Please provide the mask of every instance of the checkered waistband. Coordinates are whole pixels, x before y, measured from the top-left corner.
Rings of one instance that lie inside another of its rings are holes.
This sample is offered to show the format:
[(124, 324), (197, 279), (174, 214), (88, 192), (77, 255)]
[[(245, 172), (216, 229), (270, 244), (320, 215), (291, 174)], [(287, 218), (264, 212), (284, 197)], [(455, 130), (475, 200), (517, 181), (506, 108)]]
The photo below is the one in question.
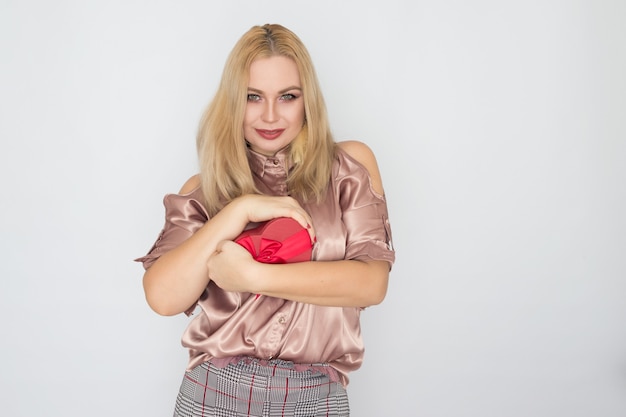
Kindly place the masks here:
[[(334, 369), (326, 364), (316, 364), (304, 365), (278, 359), (264, 360), (254, 358), (240, 357), (202, 363), (191, 371), (186, 372), (176, 401), (175, 417), (214, 416), (275, 416), (313, 417), (320, 416), (349, 416), (349, 407), (347, 394)], [(334, 373), (335, 378), (330, 377)]]

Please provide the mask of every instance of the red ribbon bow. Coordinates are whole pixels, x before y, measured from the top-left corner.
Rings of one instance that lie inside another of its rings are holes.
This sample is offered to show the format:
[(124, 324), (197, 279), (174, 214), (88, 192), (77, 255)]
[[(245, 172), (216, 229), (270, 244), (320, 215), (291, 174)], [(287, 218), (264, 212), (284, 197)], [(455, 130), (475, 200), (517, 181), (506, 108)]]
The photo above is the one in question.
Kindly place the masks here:
[[(311, 259), (312, 244), (307, 230), (303, 228), (293, 219), (288, 218), (277, 218), (267, 222), (260, 226), (243, 232), (235, 241), (251, 253), (254, 259), (263, 263), (286, 264), (284, 263), (307, 261)], [(261, 295), (257, 294), (255, 300)]]
[[(254, 237), (251, 235), (244, 236), (236, 241), (250, 252), (256, 261), (267, 263), (282, 264), (291, 262), (296, 258), (311, 249), (310, 237), (307, 231), (303, 229), (280, 242), (276, 240), (263, 237), (258, 238), (258, 236)], [(259, 241), (258, 250), (255, 244), (255, 240)]]

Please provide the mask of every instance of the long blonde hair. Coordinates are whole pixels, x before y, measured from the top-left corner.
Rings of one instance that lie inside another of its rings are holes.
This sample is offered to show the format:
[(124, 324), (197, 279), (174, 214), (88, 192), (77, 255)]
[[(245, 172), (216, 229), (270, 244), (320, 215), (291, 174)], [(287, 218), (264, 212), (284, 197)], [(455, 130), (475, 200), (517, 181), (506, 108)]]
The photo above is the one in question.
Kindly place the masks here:
[(239, 39), (228, 57), (217, 92), (202, 117), (197, 136), (197, 149), (200, 167), (201, 187), (209, 214), (214, 215), (226, 204), (238, 196), (258, 192), (255, 186), (246, 153), (246, 145), (243, 133), (243, 123), (246, 104), (250, 65), (256, 59), (274, 56), (286, 56), (298, 65), (305, 111), (305, 125), (289, 147), (289, 158), (294, 165), (287, 178), (289, 194), (303, 201), (314, 200), (318, 202), (322, 199), (330, 178), (335, 149), (335, 143), (330, 131), (326, 108), (311, 58), (301, 40), (291, 31), (281, 25), (267, 24), (262, 26), (254, 26)]

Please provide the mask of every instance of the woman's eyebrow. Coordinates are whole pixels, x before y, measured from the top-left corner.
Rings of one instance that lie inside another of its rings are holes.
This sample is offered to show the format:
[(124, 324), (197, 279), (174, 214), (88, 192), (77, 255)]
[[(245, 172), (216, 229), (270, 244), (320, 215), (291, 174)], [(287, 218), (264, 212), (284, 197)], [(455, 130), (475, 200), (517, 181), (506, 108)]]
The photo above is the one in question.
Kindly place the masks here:
[[(283, 94), (289, 91), (294, 90), (302, 91), (302, 88), (298, 86), (291, 86), (289, 87), (284, 89), (278, 92), (279, 94)], [(262, 94), (264, 93), (262, 90), (251, 87), (248, 87), (248, 91), (251, 92)]]

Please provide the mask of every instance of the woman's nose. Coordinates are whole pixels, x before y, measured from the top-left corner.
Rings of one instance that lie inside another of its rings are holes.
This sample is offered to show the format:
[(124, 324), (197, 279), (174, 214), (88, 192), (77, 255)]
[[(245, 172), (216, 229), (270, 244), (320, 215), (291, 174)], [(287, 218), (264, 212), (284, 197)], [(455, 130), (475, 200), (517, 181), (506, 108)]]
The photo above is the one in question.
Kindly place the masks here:
[(262, 117), (263, 121), (270, 123), (278, 120), (278, 115), (275, 103), (271, 102), (267, 102), (264, 107)]

